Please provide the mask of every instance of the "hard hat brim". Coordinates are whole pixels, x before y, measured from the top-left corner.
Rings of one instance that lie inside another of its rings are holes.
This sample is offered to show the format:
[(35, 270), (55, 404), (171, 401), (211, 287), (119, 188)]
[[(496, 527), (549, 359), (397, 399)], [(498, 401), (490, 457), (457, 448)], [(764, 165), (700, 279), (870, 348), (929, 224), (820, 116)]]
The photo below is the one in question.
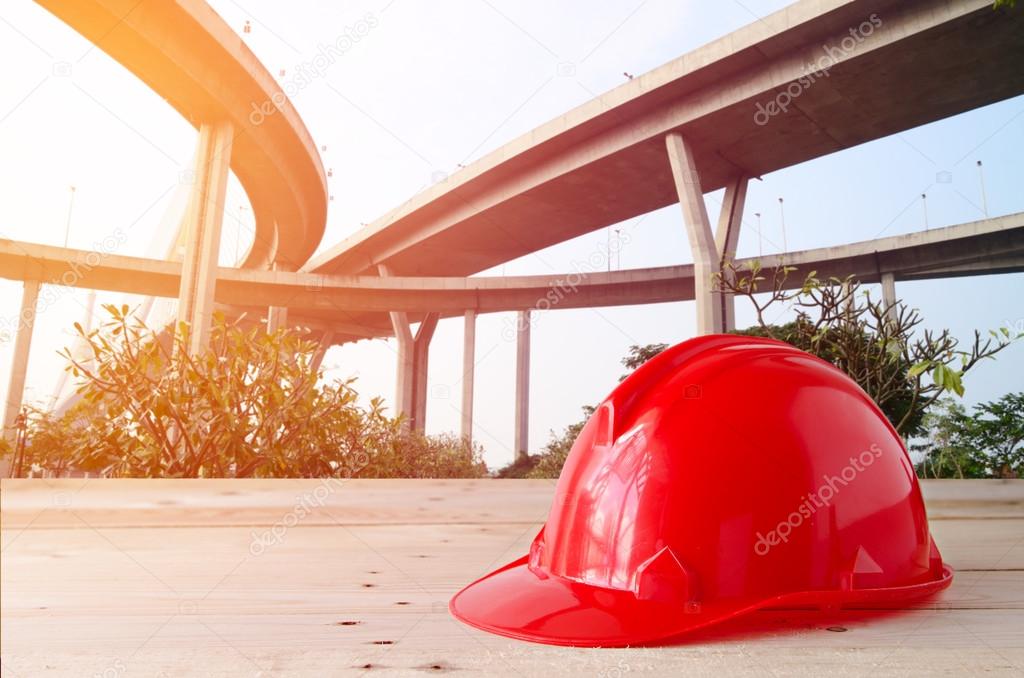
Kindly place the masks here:
[(528, 557), (522, 557), (470, 584), (453, 597), (449, 605), (451, 613), (462, 622), (485, 631), (517, 639), (554, 645), (588, 647), (614, 647), (655, 643), (762, 608), (796, 605), (837, 606), (846, 605), (882, 606), (925, 597), (947, 587), (953, 579), (952, 569), (944, 566), (942, 578), (914, 585), (888, 588), (839, 591), (811, 591), (787, 594), (763, 600), (734, 600), (682, 606), (677, 602), (638, 599), (631, 591), (599, 587), (559, 577), (538, 575), (528, 567)]
[(517, 639), (564, 646), (609, 647), (649, 643), (717, 622), (743, 612), (746, 608), (692, 606), (682, 609), (678, 603), (639, 599), (630, 591), (598, 587), (558, 577), (537, 575), (528, 566), (528, 557), (523, 557), (472, 583), (454, 596), (449, 605), (451, 613), (460, 620), (479, 629)]

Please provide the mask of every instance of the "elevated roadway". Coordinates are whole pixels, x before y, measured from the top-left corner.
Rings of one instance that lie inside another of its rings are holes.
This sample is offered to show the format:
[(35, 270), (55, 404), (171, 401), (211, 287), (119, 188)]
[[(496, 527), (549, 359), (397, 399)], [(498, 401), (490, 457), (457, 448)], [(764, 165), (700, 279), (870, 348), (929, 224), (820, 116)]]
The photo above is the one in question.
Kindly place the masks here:
[[(694, 300), (694, 273), (692, 264), (611, 272), (569, 271), (558, 275), (494, 277), (393, 277), (333, 275), (219, 268), (217, 275), (215, 301), (236, 310), (247, 309), (258, 318), (266, 308), (252, 306), (252, 300), (290, 309), (290, 323), (334, 332), (333, 343), (393, 334), (387, 313), (398, 310), (417, 318), (431, 312), (447, 318), (471, 311), (482, 313), (535, 309), (546, 310), (658, 303)], [(933, 279), (1024, 271), (1024, 212), (985, 220), (839, 246), (765, 256), (757, 259), (765, 269), (785, 265), (797, 267), (788, 284), (798, 287), (804, 275), (814, 269), (821, 276), (854, 276), (864, 283), (880, 283), (883, 274), (891, 274), (895, 281)], [(176, 297), (181, 273), (181, 263), (70, 249), (0, 239), (0, 277), (15, 280), (30, 280), (56, 285), (167, 297)], [(736, 266), (748, 266), (756, 259), (739, 259)]]
[(254, 243), (241, 262), (243, 268), (280, 268), (296, 271), (321, 243), (326, 221), (327, 197), (326, 177), (316, 146), (291, 102), (282, 94), (280, 85), (223, 19), (202, 0), (37, 0), (37, 2), (125, 67), (169, 103), (195, 127), (213, 121), (230, 121), (233, 131), (230, 166), (247, 193), (255, 220)]
[(302, 270), (321, 273), (374, 275), (382, 263), (396, 276), (465, 276), (679, 201), (664, 143), (667, 134), (677, 132), (687, 137), (694, 150), (696, 168), (689, 178), (703, 194), (723, 187), (738, 177), (755, 177), (1024, 93), (1024, 11), (993, 11), (991, 0), (802, 0), (619, 86), (516, 139), (448, 177), (311, 260)]

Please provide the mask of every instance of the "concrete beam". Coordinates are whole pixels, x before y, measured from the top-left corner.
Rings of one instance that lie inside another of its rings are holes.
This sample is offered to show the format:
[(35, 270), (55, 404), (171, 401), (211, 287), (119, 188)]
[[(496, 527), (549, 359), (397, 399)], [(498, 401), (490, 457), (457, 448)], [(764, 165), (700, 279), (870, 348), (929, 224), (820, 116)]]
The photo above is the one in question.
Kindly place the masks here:
[(529, 387), (530, 365), (531, 310), (518, 311), (516, 333), (516, 367), (515, 390), (515, 423), (514, 442), (515, 460), (526, 458), (529, 452)]
[[(739, 238), (748, 184), (748, 178), (739, 176), (731, 182), (727, 184), (715, 236), (715, 242), (719, 253), (720, 271), (724, 275), (731, 275), (728, 266), (734, 262)], [(720, 296), (722, 304), (722, 330), (727, 332), (735, 329), (735, 302), (734, 295), (722, 292)]]
[[(491, 277), (411, 277), (347, 276), (219, 268), (214, 298), (218, 303), (262, 316), (268, 305), (287, 305), (295, 316), (292, 324), (308, 323), (315, 329), (332, 329), (343, 335), (386, 336), (391, 324), (385, 313), (397, 309), (413, 314), (413, 323), (426, 312), (440, 312), (442, 318), (462, 316), (468, 307), (480, 313), (503, 312), (529, 307), (554, 289), (569, 289), (552, 308), (563, 309), (685, 301), (694, 298), (692, 265), (673, 266), (606, 272), (565, 273), (558, 275)], [(880, 269), (894, 272), (898, 281), (1017, 272), (1024, 270), (1024, 212), (951, 226), (836, 246), (758, 257), (765, 269), (786, 263), (803, 271), (817, 270), (821, 275), (854, 275), (863, 283), (877, 283)], [(178, 296), (181, 265), (171, 262), (0, 239), (0, 277), (20, 281), (31, 279), (55, 285), (169, 297)], [(753, 259), (737, 260), (737, 266), (747, 266)]]
[(24, 281), (24, 283), (13, 354), (3, 419), (3, 436), (13, 444), (16, 434), (14, 428), (16, 418), (21, 410), (33, 331), (37, 312), (37, 304), (40, 287), (39, 281)]
[(233, 138), (233, 126), (228, 122), (204, 123), (200, 129), (193, 187), (185, 222), (186, 246), (178, 298), (178, 321), (189, 324), (188, 352), (194, 355), (206, 350), (213, 311), (219, 249)]
[(468, 444), (472, 444), (473, 434), (474, 379), (475, 363), (475, 346), (476, 310), (467, 310), (464, 314), (463, 370), (462, 381), (461, 422), (461, 436)]
[(691, 146), (682, 134), (670, 133), (665, 139), (669, 159), (675, 184), (683, 214), (688, 238), (694, 262), (694, 286), (697, 311), (697, 335), (705, 335), (721, 332), (723, 328), (723, 314), (722, 295), (712, 277), (720, 270), (720, 260), (704, 202), (700, 175)]

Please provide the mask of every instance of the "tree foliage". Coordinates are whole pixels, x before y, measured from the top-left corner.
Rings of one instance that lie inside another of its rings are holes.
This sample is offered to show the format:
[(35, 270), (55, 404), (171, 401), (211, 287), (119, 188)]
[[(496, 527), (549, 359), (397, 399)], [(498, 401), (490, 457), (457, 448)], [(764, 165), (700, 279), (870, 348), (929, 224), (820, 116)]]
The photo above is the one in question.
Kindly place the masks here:
[(596, 409), (591, 406), (584, 406), (583, 411), (583, 418), (579, 421), (568, 426), (559, 434), (552, 433), (549, 441), (537, 458), (536, 464), (525, 476), (531, 478), (550, 478), (557, 479), (572, 447), (587, 421)]
[(987, 454), (992, 475), (1000, 477), (1020, 477), (1024, 461), (1024, 392), (1008, 394), (996, 401), (984, 403), (976, 407), (976, 411), (971, 423), (970, 432), (980, 450)]
[[(1016, 339), (1006, 327), (985, 336), (975, 330), (973, 342), (966, 348), (947, 330), (935, 331), (921, 328), (923, 320), (918, 311), (898, 301), (889, 304), (875, 299), (851, 277), (819, 279), (813, 271), (806, 276), (801, 285), (792, 286), (788, 277), (795, 269), (789, 266), (765, 271), (755, 262), (741, 269), (731, 265), (715, 279), (721, 289), (749, 300), (756, 312), (757, 328), (746, 332), (782, 340), (832, 363), (856, 381), (890, 419), (898, 432), (906, 436), (916, 432), (928, 407), (946, 393), (964, 394), (963, 376), (981, 361), (993, 357)], [(796, 320), (781, 327), (766, 321), (767, 310), (787, 305), (796, 311)]]
[(620, 377), (620, 382), (626, 378), (634, 371), (642, 365), (669, 347), (667, 343), (656, 343), (647, 345), (631, 345), (626, 356), (621, 361), (624, 366), (630, 371)]
[(927, 478), (1014, 478), (1024, 476), (1024, 392), (1006, 394), (998, 400), (979, 404), (970, 415), (959, 403), (947, 398), (939, 402), (936, 408), (925, 417), (926, 437), (911, 446), (914, 451), (922, 454), (922, 459), (916, 466), (919, 476)]
[(28, 456), (32, 464), (58, 475), (71, 468), (114, 477), (346, 477), (358, 474), (365, 477), (478, 477), (486, 474), (480, 450), (452, 437), (429, 437), (407, 430), (402, 421), (385, 416), (381, 399), (374, 399), (367, 408), (359, 407), (352, 380), (321, 383), (322, 371), (313, 368), (316, 344), (285, 328), (269, 334), (261, 326), (246, 330), (218, 315), (214, 320), (208, 350), (194, 357), (187, 352), (188, 327), (181, 324), (174, 333), (153, 331), (132, 317), (128, 307), (105, 306), (110, 320), (89, 333), (76, 324), (76, 330), (91, 350), (90, 360), (79, 360), (65, 349), (68, 369), (80, 382), (81, 401), (61, 416), (33, 412)]
[[(747, 269), (728, 268), (716, 281), (721, 288), (749, 299), (755, 308), (758, 325), (736, 333), (782, 340), (824, 359), (850, 375), (871, 397), (903, 436), (923, 434), (940, 442), (942, 452), (930, 460), (929, 472), (944, 476), (973, 477), (997, 474), (985, 459), (1002, 459), (1000, 468), (1017, 468), (1019, 447), (1013, 448), (1010, 421), (1016, 412), (1009, 401), (985, 411), (993, 421), (1004, 422), (995, 429), (979, 425), (978, 431), (988, 431), (987, 438), (964, 439), (950, 417), (964, 408), (943, 401), (947, 416), (927, 415), (929, 406), (948, 393), (964, 394), (963, 375), (983, 359), (991, 358), (1015, 339), (1006, 328), (984, 338), (976, 331), (972, 344), (965, 350), (948, 331), (921, 330), (921, 314), (899, 302), (889, 305), (873, 299), (853, 278), (819, 280), (813, 272), (791, 291), (787, 280), (792, 268), (763, 271), (757, 263)], [(587, 406), (584, 419), (569, 426), (557, 435), (553, 431), (549, 442), (540, 453), (503, 469), (499, 476), (557, 478), (571, 447), (593, 409)], [(631, 372), (667, 348), (668, 344), (632, 345), (622, 362)], [(767, 310), (776, 305), (794, 306), (798, 314), (795, 321), (777, 326), (767, 320)], [(982, 459), (975, 456), (974, 449), (999, 450)]]
[[(517, 477), (557, 479), (572, 447), (587, 421), (596, 409), (592, 406), (583, 406), (583, 419), (568, 426), (560, 433), (551, 432), (549, 441), (539, 454), (530, 456), (525, 460), (520, 460), (498, 472), (498, 477)], [(626, 378), (635, 370), (668, 347), (665, 342), (645, 345), (631, 345), (621, 362), (629, 371), (620, 377), (620, 382)]]

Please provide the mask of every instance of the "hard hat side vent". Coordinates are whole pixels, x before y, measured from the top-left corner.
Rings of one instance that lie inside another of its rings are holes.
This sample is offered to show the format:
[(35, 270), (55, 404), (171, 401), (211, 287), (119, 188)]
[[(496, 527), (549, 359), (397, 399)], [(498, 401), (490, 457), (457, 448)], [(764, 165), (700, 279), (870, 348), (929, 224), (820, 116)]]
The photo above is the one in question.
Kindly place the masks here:
[(527, 563), (530, 570), (541, 579), (548, 579), (548, 574), (543, 570), (544, 542), (544, 528), (542, 528), (531, 544)]
[(862, 544), (857, 550), (848, 579), (845, 578), (843, 589), (852, 589), (875, 588), (877, 575), (884, 575), (883, 569), (870, 554)]
[(695, 576), (686, 569), (667, 545), (638, 567), (633, 580), (633, 593), (640, 600), (658, 600), (666, 602), (691, 603), (696, 600), (697, 589)]

